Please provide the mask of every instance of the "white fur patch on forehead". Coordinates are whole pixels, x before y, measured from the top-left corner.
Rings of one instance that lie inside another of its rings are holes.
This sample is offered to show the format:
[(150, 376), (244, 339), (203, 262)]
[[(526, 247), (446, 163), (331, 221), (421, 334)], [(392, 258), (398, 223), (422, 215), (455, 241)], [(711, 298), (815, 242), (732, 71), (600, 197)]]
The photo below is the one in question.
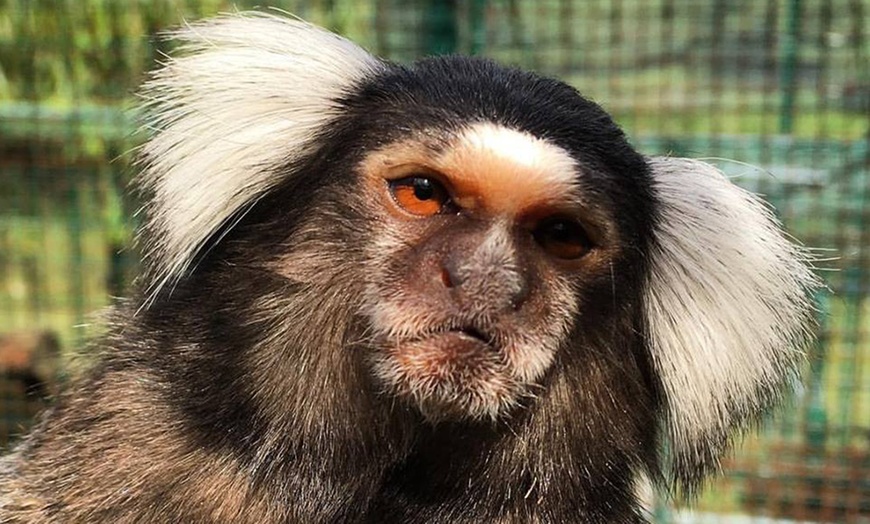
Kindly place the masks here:
[(577, 183), (578, 165), (569, 153), (557, 145), (524, 132), (488, 122), (474, 123), (461, 131), (438, 161), (457, 184), (484, 198), (484, 203), (492, 209), (499, 211), (513, 211), (525, 205), (553, 199), (555, 195), (563, 195), (573, 192)]
[(513, 164), (520, 168), (531, 169), (552, 183), (573, 184), (576, 176), (576, 162), (567, 151), (556, 145), (527, 133), (488, 122), (473, 124), (460, 134), (456, 143), (457, 147), (480, 153), (484, 152)]
[(756, 196), (734, 185), (717, 169), (701, 161), (665, 157), (649, 159), (659, 210), (650, 263), (650, 273), (645, 302), (652, 357), (666, 395), (670, 440), (676, 478), (688, 488), (716, 464), (731, 431), (753, 420), (774, 401), (801, 361), (809, 339), (812, 314), (811, 292), (820, 285), (808, 266), (808, 254), (786, 238), (768, 206)]
[(183, 274), (204, 242), (226, 223), (289, 174), (276, 171), (313, 149), (313, 137), (339, 114), (336, 101), (362, 79), (384, 67), (378, 60), (354, 44), (338, 36), (301, 21), (259, 13), (248, 13), (221, 17), (188, 26), (168, 35), (181, 43), (176, 56), (155, 72), (143, 91), (147, 116), (146, 126), (154, 135), (144, 146), (138, 163), (144, 168), (137, 182), (151, 196), (147, 208), (145, 256), (152, 270), (149, 288), (151, 297)]

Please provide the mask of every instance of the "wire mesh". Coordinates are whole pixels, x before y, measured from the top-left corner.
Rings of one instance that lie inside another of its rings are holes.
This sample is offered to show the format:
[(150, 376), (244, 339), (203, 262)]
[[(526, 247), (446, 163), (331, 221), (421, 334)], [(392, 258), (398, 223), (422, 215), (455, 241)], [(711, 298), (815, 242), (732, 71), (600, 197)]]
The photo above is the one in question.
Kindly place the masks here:
[[(710, 158), (742, 185), (767, 196), (792, 234), (822, 253), (828, 290), (819, 295), (819, 339), (794, 401), (744, 442), (727, 462), (724, 475), (704, 492), (694, 513), (662, 503), (658, 520), (688, 522), (772, 522), (761, 518), (840, 522), (870, 522), (870, 339), (870, 112), (870, 3), (866, 0), (422, 0), (302, 0), (273, 2), (277, 7), (346, 35), (378, 54), (400, 62), (442, 52), (477, 54), (564, 79), (609, 110), (643, 152)], [(121, 295), (135, 273), (136, 255), (129, 249), (135, 204), (124, 195), (135, 128), (130, 111), (136, 86), (167, 45), (154, 35), (185, 20), (258, 5), (258, 1), (178, 0), (119, 2), (108, 0), (8, 0), (0, 3), (0, 372), (0, 445), (25, 429), (42, 400), (36, 384), (62, 380), (75, 349), (99, 331), (99, 310)], [(59, 358), (41, 348), (41, 336), (55, 337), (62, 349)], [(59, 362), (55, 367), (38, 364), (47, 357)]]

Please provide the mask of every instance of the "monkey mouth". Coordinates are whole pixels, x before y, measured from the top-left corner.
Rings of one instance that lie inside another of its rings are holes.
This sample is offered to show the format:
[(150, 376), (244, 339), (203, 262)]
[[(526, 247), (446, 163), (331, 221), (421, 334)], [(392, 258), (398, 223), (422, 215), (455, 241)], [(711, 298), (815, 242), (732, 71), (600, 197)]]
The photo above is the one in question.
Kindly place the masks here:
[(435, 351), (441, 350), (458, 356), (469, 351), (482, 351), (494, 353), (499, 353), (496, 336), (483, 328), (475, 325), (465, 324), (458, 326), (448, 326), (430, 331), (413, 339), (414, 343), (429, 343)]
[(495, 337), (492, 335), (474, 326), (464, 326), (457, 329), (449, 329), (441, 332), (444, 333), (455, 333), (464, 339), (468, 339), (482, 343), (490, 348), (494, 349)]
[(458, 331), (465, 335), (476, 339), (484, 342), (489, 345), (492, 345), (494, 342), (494, 336), (484, 332), (474, 327), (464, 327), (458, 330)]
[(415, 337), (388, 344), (374, 359), (374, 371), (389, 391), (415, 405), (426, 418), (435, 421), (445, 419), (494, 419), (514, 408), (525, 387), (511, 373), (506, 353), (499, 341), (499, 335), (475, 325), (461, 324), (430, 330)]

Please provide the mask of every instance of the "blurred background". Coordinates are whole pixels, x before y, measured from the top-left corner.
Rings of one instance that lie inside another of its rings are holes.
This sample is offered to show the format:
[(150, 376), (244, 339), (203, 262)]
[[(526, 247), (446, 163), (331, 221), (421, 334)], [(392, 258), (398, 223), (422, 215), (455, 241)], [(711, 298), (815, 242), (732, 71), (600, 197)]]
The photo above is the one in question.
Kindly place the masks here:
[[(345, 35), (379, 55), (401, 62), (441, 52), (483, 55), (566, 80), (610, 111), (642, 152), (712, 159), (738, 183), (769, 198), (791, 233), (826, 259), (818, 264), (829, 288), (818, 296), (820, 335), (794, 401), (745, 439), (726, 462), (724, 476), (709, 485), (693, 513), (660, 498), (655, 512), (658, 522), (870, 522), (870, 0), (273, 0), (270, 4)], [(123, 296), (136, 271), (137, 255), (130, 247), (136, 203), (124, 193), (137, 143), (134, 90), (167, 46), (154, 35), (185, 20), (262, 5), (262, 1), (174, 0), (0, 0), (0, 449), (12, 443), (80, 360), (71, 358), (100, 330), (99, 312), (116, 296)]]

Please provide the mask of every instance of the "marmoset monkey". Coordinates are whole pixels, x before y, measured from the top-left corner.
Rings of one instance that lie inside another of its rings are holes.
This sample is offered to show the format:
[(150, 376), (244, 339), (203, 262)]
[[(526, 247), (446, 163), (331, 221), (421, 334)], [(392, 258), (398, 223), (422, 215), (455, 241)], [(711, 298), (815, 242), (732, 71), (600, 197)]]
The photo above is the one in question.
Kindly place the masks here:
[(138, 185), (145, 202), (141, 241), (145, 266), (133, 299), (114, 308), (109, 334), (99, 341), (99, 364), (58, 398), (52, 409), (0, 467), (0, 521), (7, 523), (137, 522), (230, 523), (646, 523), (636, 491), (640, 477), (691, 492), (717, 465), (732, 432), (752, 423), (779, 398), (798, 367), (810, 333), (814, 279), (804, 251), (787, 240), (767, 205), (702, 161), (642, 156), (602, 109), (562, 82), (476, 58), (438, 56), (404, 66), (378, 59), (345, 39), (300, 21), (262, 14), (237, 14), (191, 25), (170, 35), (181, 44), (143, 88), (150, 138), (138, 154)]

